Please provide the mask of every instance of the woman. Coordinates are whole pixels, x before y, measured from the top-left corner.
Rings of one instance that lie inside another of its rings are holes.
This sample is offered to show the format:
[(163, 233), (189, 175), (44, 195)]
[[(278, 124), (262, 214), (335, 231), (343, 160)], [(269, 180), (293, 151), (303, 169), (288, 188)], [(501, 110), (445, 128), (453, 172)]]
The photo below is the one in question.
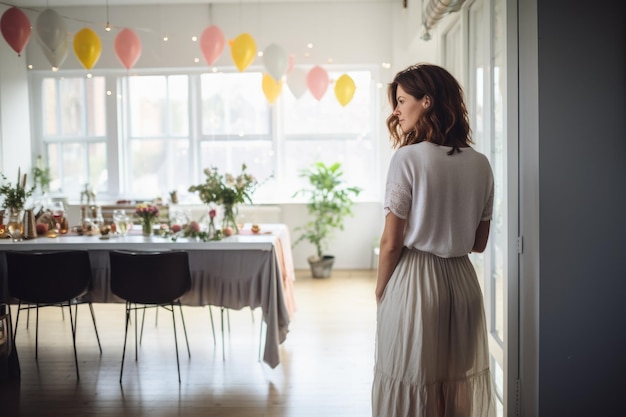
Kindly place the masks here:
[(467, 112), (461, 87), (450, 73), (438, 66), (422, 64), (409, 67), (396, 75), (388, 91), (393, 110), (387, 121), (393, 147), (398, 148), (391, 159), (387, 178), (384, 208), (386, 217), (380, 247), (376, 297), (378, 303), (375, 371), (372, 392), (373, 417), (459, 417), (490, 416), (496, 413), (492, 402), (487, 337), (482, 295), (475, 271), (468, 257), (469, 252), (482, 252), (487, 245), (493, 202), (493, 175), (487, 158), (473, 149)]

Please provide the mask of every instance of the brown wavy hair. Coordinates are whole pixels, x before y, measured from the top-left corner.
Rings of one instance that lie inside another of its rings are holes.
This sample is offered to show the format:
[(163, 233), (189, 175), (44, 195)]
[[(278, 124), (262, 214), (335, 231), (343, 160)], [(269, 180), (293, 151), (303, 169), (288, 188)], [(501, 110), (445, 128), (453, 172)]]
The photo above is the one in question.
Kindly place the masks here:
[(470, 146), (473, 142), (469, 125), (469, 118), (466, 106), (464, 102), (462, 88), (456, 79), (445, 69), (436, 65), (424, 64), (417, 64), (397, 73), (393, 81), (388, 85), (388, 97), (393, 110), (397, 105), (396, 93), (399, 85), (407, 93), (419, 100), (426, 96), (430, 98), (431, 104), (422, 114), (413, 130), (405, 134), (399, 124), (398, 117), (392, 113), (387, 119), (386, 123), (391, 136), (392, 147), (396, 148), (425, 141), (445, 146), (451, 146), (450, 155), (455, 152), (461, 152), (461, 148)]

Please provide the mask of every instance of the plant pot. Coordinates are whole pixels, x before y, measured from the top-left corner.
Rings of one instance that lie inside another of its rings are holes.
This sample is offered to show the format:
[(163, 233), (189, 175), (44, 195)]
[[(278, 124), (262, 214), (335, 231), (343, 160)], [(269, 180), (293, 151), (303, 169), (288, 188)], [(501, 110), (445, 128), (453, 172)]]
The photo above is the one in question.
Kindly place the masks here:
[(330, 255), (325, 255), (321, 258), (315, 257), (310, 257), (308, 260), (313, 278), (327, 278), (331, 276), (332, 268), (334, 261), (334, 256)]

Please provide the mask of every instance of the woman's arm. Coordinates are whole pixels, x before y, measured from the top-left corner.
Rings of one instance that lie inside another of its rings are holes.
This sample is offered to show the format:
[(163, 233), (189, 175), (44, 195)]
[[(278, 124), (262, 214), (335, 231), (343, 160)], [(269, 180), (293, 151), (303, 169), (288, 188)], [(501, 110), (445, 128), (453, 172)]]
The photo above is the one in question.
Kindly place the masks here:
[(490, 227), (490, 221), (481, 221), (476, 231), (475, 237), (475, 241), (472, 250), (472, 252), (482, 253), (486, 247), (489, 235)]
[(378, 275), (376, 289), (376, 299), (379, 303), (387, 284), (396, 266), (403, 248), (404, 234), (404, 229), (407, 221), (398, 217), (391, 212), (386, 215), (383, 233), (381, 238), (379, 254)]

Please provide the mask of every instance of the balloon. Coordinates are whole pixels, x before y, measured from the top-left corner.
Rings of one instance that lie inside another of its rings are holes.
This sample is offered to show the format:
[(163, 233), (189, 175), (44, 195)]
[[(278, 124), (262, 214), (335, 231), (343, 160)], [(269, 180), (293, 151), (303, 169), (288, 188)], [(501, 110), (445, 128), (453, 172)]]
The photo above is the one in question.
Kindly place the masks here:
[(30, 37), (31, 31), (31, 24), (27, 17), (21, 10), (16, 7), (11, 7), (4, 12), (0, 20), (0, 29), (3, 36), (7, 42), (17, 53), (20, 56)]
[(296, 99), (300, 98), (306, 93), (307, 89), (306, 81), (307, 73), (303, 68), (296, 67), (287, 76), (287, 84), (290, 90)]
[(329, 84), (329, 80), (328, 73), (323, 68), (319, 66), (314, 66), (308, 73), (306, 78), (308, 89), (317, 100), (321, 100), (327, 89)]
[(346, 106), (352, 99), (356, 90), (356, 86), (352, 78), (348, 74), (344, 74), (336, 81), (334, 89), (335, 95), (342, 106)]
[(267, 100), (270, 104), (273, 104), (280, 94), (282, 90), (282, 80), (276, 81), (270, 74), (264, 73), (262, 81), (262, 88), (265, 96)]
[(263, 51), (263, 63), (268, 72), (276, 81), (280, 80), (287, 70), (289, 63), (289, 58), (287, 52), (280, 46), (276, 44), (271, 44)]
[(231, 56), (239, 71), (243, 71), (251, 64), (255, 57), (256, 53), (256, 43), (252, 36), (247, 33), (243, 33), (234, 39), (231, 44)]
[(142, 44), (138, 35), (132, 29), (124, 28), (117, 35), (114, 42), (114, 49), (117, 57), (122, 64), (126, 69), (130, 69), (135, 65), (141, 54), (142, 48)]
[(101, 42), (96, 32), (89, 28), (83, 28), (74, 36), (73, 47), (75, 55), (81, 63), (86, 69), (91, 69), (99, 59), (101, 52)]
[(42, 45), (47, 47), (52, 53), (56, 53), (57, 49), (65, 42), (67, 41), (67, 28), (64, 19), (55, 11), (48, 8), (41, 12), (36, 19), (35, 28), (37, 36)]
[(200, 47), (205, 59), (209, 65), (213, 65), (222, 54), (225, 46), (225, 40), (224, 35), (221, 29), (215, 25), (211, 25), (204, 30), (200, 39)]
[(52, 67), (59, 68), (68, 56), (70, 42), (69, 37), (65, 37), (67, 38), (57, 47), (56, 51), (51, 51), (48, 47), (43, 44), (40, 45), (45, 55)]

